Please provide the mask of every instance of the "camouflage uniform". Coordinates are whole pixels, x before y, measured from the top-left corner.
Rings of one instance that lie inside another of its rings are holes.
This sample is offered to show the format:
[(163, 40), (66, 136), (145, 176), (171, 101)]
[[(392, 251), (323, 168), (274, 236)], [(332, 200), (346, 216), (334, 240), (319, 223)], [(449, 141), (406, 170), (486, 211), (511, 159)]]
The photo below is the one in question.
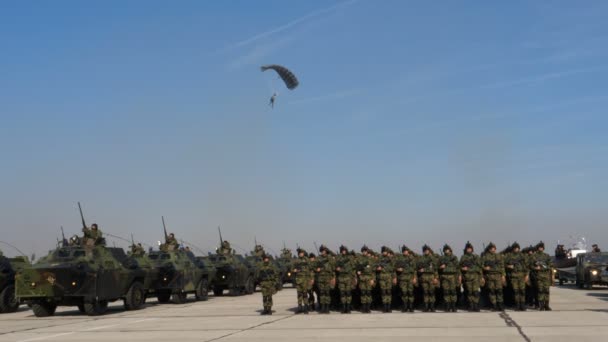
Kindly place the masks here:
[(537, 292), (537, 299), (539, 307), (539, 310), (544, 311), (545, 310), (550, 311), (549, 303), (550, 295), (550, 287), (553, 282), (553, 266), (551, 257), (548, 254), (544, 253), (544, 244), (542, 241), (536, 245), (536, 252), (532, 257), (530, 261), (531, 273), (534, 274), (534, 280), (533, 287), (535, 287)]
[(526, 303), (526, 281), (528, 277), (529, 266), (527, 256), (521, 252), (519, 244), (515, 243), (511, 247), (511, 253), (509, 253), (505, 259), (506, 270), (508, 276), (507, 278), (513, 291), (514, 296), (515, 308), (516, 311), (526, 311), (525, 301)]
[(466, 296), (470, 311), (479, 311), (480, 285), (482, 273), (481, 262), (479, 256), (473, 253), (474, 249), (470, 242), (467, 242), (464, 252), (460, 260), (460, 265), (463, 278), (463, 283)]
[(340, 293), (340, 302), (342, 306), (342, 313), (350, 313), (352, 306), (352, 291), (355, 279), (353, 262), (352, 257), (348, 252), (348, 249), (344, 246), (340, 246), (340, 255), (337, 257), (335, 267), (338, 289)]
[(98, 228), (97, 224), (93, 224), (92, 223), (91, 228), (83, 227), (82, 232), (83, 230), (84, 244), (87, 245), (94, 245), (103, 244), (103, 236), (102, 232)]
[(335, 285), (335, 276), (334, 271), (335, 267), (332, 260), (329, 255), (329, 250), (323, 244), (320, 248), (320, 254), (313, 266), (315, 274), (315, 282), (319, 291), (318, 299), (320, 306), (320, 313), (328, 314), (330, 310), (331, 298), (331, 291)]
[(443, 292), (443, 297), (445, 304), (445, 312), (457, 312), (456, 305), (458, 298), (458, 294), (460, 287), (460, 279), (461, 281), (459, 262), (458, 258), (452, 254), (452, 250), (450, 246), (446, 244), (443, 248), (444, 255), (439, 258), (439, 267), (440, 281)]
[(492, 310), (504, 310), (503, 290), (505, 279), (505, 269), (502, 255), (496, 253), (496, 247), (493, 243), (489, 243), (482, 258), (483, 270), (486, 284), (485, 285), (488, 291), (490, 301), (492, 305)]
[(308, 304), (307, 295), (312, 286), (313, 278), (312, 270), (308, 256), (305, 250), (298, 248), (298, 253), (299, 257), (293, 262), (293, 272), (295, 275), (295, 279), (297, 292), (298, 308), (297, 313), (308, 313), (309, 309)]
[(425, 245), (424, 244), (423, 249), (424, 254), (419, 257), (417, 262), (418, 272), (418, 277), (423, 290), (423, 296), (425, 307), (424, 312), (435, 312), (435, 293), (438, 283), (438, 269), (437, 260), (429, 246)]
[[(231, 255), (232, 253), (232, 249), (230, 244), (229, 241), (225, 240), (221, 242), (220, 250), (219, 248), (218, 254), (223, 255)], [(177, 244), (177, 241), (174, 242)]]
[(389, 256), (390, 248), (383, 246), (382, 249), (382, 256), (378, 260), (375, 265), (376, 274), (377, 278), (377, 285), (380, 289), (381, 296), (383, 307), (383, 313), (391, 312), (392, 297), (392, 293), (393, 283), (396, 282), (396, 278), (393, 265), (393, 260)]
[(276, 293), (277, 289), (276, 286), (278, 279), (279, 272), (275, 265), (270, 261), (268, 255), (263, 254), (262, 256), (263, 262), (258, 265), (256, 272), (256, 279), (260, 285), (263, 298), (263, 305), (264, 309), (261, 314), (264, 315), (272, 315), (272, 307), (273, 303), (272, 299), (272, 295)]
[(395, 261), (395, 267), (398, 283), (401, 293), (401, 297), (403, 304), (402, 312), (414, 312), (414, 300), (415, 298), (414, 289), (417, 283), (417, 276), (416, 272), (417, 268), (417, 261), (415, 256), (411, 250), (404, 245), (401, 249), (402, 253)]
[(361, 312), (366, 313), (371, 313), (372, 295), (372, 290), (375, 284), (375, 273), (373, 267), (374, 259), (368, 254), (369, 250), (366, 245), (361, 248), (362, 253), (357, 261), (358, 286), (361, 293), (361, 303), (362, 305)]
[(135, 244), (131, 246), (131, 252), (132, 256), (137, 257), (141, 257), (145, 255), (145, 251), (141, 244), (142, 243), (138, 243), (136, 246)]

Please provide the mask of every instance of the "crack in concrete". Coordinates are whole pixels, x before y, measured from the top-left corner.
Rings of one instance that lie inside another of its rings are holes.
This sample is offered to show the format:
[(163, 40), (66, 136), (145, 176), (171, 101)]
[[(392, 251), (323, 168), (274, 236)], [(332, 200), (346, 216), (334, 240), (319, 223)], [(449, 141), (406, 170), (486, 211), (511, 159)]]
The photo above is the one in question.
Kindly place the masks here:
[(502, 311), (499, 315), (505, 322), (505, 324), (509, 327), (515, 327), (518, 331), (518, 332), (526, 342), (531, 342), (531, 339), (523, 332), (523, 328), (506, 312)]
[(211, 342), (220, 340), (224, 338), (228, 337), (244, 332), (255, 329), (259, 327), (277, 322), (287, 319), (294, 316), (295, 315), (290, 315), (288, 316), (284, 316), (274, 320), (266, 322), (261, 323), (251, 327), (243, 329), (215, 338), (204, 341), (207, 342)]

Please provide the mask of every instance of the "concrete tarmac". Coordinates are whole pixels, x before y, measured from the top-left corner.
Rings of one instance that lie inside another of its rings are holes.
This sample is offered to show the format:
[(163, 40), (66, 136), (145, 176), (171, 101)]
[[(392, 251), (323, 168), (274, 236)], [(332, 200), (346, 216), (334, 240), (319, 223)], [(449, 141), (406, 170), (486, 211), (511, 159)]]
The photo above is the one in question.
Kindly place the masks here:
[(405, 313), (400, 312), (363, 314), (356, 312), (346, 315), (333, 312), (329, 315), (295, 315), (296, 291), (288, 287), (274, 296), (274, 314), (270, 316), (259, 316), (262, 299), (259, 291), (253, 295), (238, 297), (210, 297), (209, 301), (196, 303), (191, 296), (189, 302), (183, 305), (167, 304), (158, 305), (154, 299), (149, 299), (144, 309), (133, 311), (123, 311), (122, 302), (113, 303), (105, 316), (90, 317), (79, 313), (77, 308), (59, 307), (55, 316), (47, 318), (36, 318), (25, 305), (16, 313), (0, 315), (0, 342), (55, 341), (101, 341), (106, 342), (129, 341), (266, 341), (399, 341), (502, 341), (608, 341), (608, 289), (579, 290), (572, 286), (552, 287), (551, 312), (540, 312), (536, 311), (516, 312), (509, 310), (503, 313), (492, 312), (426, 313), (421, 312)]

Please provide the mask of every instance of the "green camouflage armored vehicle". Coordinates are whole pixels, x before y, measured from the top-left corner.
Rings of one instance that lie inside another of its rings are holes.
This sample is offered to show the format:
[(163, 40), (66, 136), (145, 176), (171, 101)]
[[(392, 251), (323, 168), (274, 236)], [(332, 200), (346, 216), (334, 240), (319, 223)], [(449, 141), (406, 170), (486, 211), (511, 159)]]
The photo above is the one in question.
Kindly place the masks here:
[(158, 269), (158, 277), (155, 283), (152, 284), (149, 291), (155, 295), (160, 303), (168, 303), (170, 300), (178, 304), (185, 302), (188, 294), (193, 293), (197, 300), (207, 300), (210, 286), (213, 281), (215, 270), (212, 270), (196, 258), (193, 253), (180, 249), (173, 250), (167, 249), (161, 246), (161, 250), (152, 252), (148, 254), (148, 258), (153, 262)]
[(146, 290), (144, 286), (146, 273), (133, 258), (128, 257), (121, 248), (111, 248), (100, 245), (91, 246), (80, 243), (78, 237), (73, 237), (71, 245), (59, 247), (37, 263), (18, 272), (15, 278), (17, 299), (22, 303), (26, 303), (32, 307), (34, 314), (38, 317), (52, 316), (58, 306), (77, 306), (81, 312), (91, 315), (97, 315), (105, 313), (109, 302), (122, 299), (126, 310), (133, 310), (141, 308), (145, 301)]
[(157, 262), (149, 258), (141, 246), (141, 244), (137, 245), (133, 244), (130, 251), (129, 250), (128, 256), (134, 259), (138, 264), (140, 268), (144, 270), (146, 275), (143, 282), (144, 289), (146, 289), (146, 298), (149, 293), (153, 291), (153, 288), (158, 281), (161, 268), (157, 267)]
[(0, 254), (0, 313), (9, 313), (17, 311), (19, 304), (15, 296), (15, 274), (24, 267), (30, 264), (27, 258), (22, 256), (11, 258), (7, 258)]
[(216, 273), (216, 277), (213, 289), (214, 295), (221, 296), (225, 290), (229, 290), (229, 295), (234, 296), (254, 293), (255, 289), (255, 284), (254, 275), (255, 271), (254, 266), (247, 262), (243, 256), (238, 254), (226, 255), (215, 254), (208, 257), (208, 259), (215, 267)]

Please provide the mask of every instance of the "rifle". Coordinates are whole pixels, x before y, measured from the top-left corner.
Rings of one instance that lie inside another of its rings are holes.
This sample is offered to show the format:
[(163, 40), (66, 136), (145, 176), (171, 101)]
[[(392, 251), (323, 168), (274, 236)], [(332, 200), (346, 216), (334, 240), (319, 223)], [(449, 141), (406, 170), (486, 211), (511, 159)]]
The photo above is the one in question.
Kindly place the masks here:
[(220, 240), (221, 245), (223, 245), (223, 240), (221, 232), (221, 229), (219, 225), (218, 224), (218, 229)]
[(83, 227), (83, 229), (86, 229), (87, 228), (83, 214), (83, 213), (80, 202), (78, 202), (78, 205), (81, 218)]
[(316, 241), (313, 241), (313, 243), (317, 254), (319, 251), (319, 249), (316, 243)]
[(135, 247), (135, 244), (133, 234), (131, 234), (131, 238), (132, 246)]
[(164, 216), (161, 216), (161, 218), (163, 226), (165, 238), (165, 241), (167, 241), (168, 236), (165, 223)]

